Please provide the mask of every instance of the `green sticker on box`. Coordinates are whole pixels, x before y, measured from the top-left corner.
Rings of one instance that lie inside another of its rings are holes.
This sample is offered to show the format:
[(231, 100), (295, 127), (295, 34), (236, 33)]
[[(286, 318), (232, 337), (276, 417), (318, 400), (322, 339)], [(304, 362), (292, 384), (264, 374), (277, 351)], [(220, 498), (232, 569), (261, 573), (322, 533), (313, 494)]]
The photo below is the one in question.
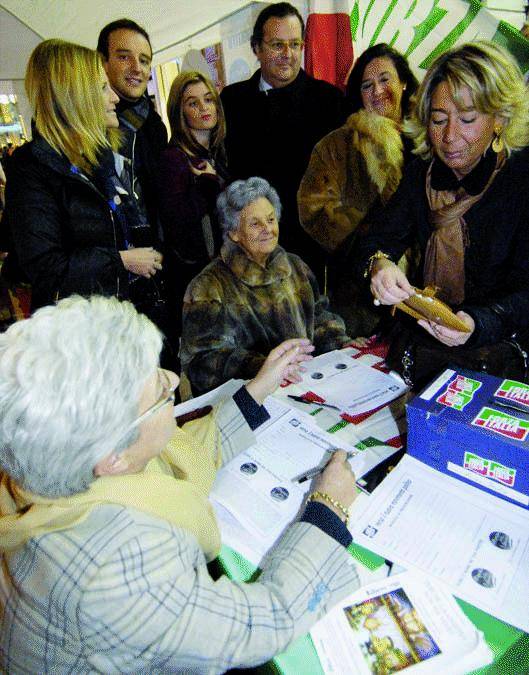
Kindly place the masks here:
[(471, 452), (465, 452), (463, 466), (470, 471), (499, 482), (510, 487), (514, 486), (516, 474), (516, 470), (505, 466), (497, 462), (483, 458)]
[(529, 432), (529, 421), (518, 418), (514, 416), (488, 407), (483, 407), (472, 423), (472, 425), (487, 429), (504, 437), (518, 441), (525, 441)]

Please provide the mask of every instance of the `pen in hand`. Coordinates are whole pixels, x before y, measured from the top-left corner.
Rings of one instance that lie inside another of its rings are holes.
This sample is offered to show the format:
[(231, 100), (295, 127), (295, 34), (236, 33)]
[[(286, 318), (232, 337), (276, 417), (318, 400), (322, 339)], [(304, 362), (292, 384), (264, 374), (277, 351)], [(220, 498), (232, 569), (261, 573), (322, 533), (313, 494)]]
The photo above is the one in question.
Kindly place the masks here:
[[(298, 476), (293, 478), (292, 481), (294, 483), (302, 483), (312, 479), (323, 472), (328, 464), (326, 462), (324, 465), (320, 465), (308, 470), (304, 472)], [(357, 455), (359, 451), (356, 450), (352, 451), (347, 451), (347, 460)]]

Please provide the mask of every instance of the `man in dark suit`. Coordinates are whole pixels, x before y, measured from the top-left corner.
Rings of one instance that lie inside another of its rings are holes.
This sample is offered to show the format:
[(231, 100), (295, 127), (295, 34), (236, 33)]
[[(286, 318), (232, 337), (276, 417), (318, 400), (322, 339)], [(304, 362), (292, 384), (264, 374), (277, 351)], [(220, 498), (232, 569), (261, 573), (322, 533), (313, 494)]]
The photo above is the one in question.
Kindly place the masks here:
[(226, 147), (230, 174), (235, 178), (245, 178), (256, 175), (266, 178), (278, 191), (283, 207), (279, 242), (289, 251), (298, 254), (309, 264), (322, 284), (324, 262), (319, 248), (300, 226), (297, 211), (296, 195), (314, 146), (320, 139), (345, 121), (342, 93), (329, 83), (311, 78), (301, 67), (304, 32), (304, 22), (297, 9), (288, 3), (282, 2), (266, 7), (257, 17), (251, 40), (252, 49), (260, 63), (260, 68), (249, 80), (226, 86), (221, 95), (226, 117), (227, 128)]

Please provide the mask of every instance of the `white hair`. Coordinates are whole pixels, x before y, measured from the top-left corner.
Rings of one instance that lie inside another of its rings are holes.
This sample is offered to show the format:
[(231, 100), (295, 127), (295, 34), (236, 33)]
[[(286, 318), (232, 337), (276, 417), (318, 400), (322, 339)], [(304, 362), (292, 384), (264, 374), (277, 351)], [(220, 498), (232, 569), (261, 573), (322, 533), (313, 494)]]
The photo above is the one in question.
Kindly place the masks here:
[(237, 180), (230, 184), (218, 197), (216, 202), (219, 221), (222, 229), (223, 237), (226, 241), (230, 232), (234, 232), (238, 230), (240, 223), (240, 213), (245, 207), (261, 198), (266, 198), (273, 205), (278, 222), (281, 216), (281, 203), (277, 192), (265, 179), (258, 177), (252, 177), (245, 180)]
[(122, 451), (138, 438), (138, 429), (126, 433), (139, 413), (139, 401), (143, 387), (156, 368), (162, 343), (160, 332), (144, 315), (138, 313), (130, 303), (97, 296), (88, 299), (74, 296), (39, 310), (29, 319), (13, 324), (0, 338), (0, 467), (23, 488), (40, 495), (54, 497), (65, 496), (85, 490), (94, 479), (93, 470), (98, 461), (114, 451)]

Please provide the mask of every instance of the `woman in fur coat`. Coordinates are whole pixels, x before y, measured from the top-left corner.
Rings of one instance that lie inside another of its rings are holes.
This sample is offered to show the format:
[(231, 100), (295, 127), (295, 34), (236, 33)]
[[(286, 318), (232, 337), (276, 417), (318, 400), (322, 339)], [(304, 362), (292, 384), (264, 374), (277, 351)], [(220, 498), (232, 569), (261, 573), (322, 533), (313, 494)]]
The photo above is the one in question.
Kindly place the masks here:
[(401, 179), (403, 166), (410, 157), (409, 146), (401, 137), (402, 118), (409, 112), (410, 100), (417, 87), (417, 82), (405, 58), (386, 44), (378, 44), (366, 50), (357, 60), (348, 80), (346, 96), (352, 113), (344, 125), (324, 137), (315, 147), (298, 193), (298, 202), (300, 221), (305, 230), (317, 241), (327, 254), (329, 274), (327, 290), (334, 308), (344, 317), (349, 335), (370, 335), (381, 317), (380, 312), (373, 311), (370, 298), (364, 305), (348, 276), (348, 252), (352, 250), (357, 235), (372, 209), (380, 208), (395, 191)]

